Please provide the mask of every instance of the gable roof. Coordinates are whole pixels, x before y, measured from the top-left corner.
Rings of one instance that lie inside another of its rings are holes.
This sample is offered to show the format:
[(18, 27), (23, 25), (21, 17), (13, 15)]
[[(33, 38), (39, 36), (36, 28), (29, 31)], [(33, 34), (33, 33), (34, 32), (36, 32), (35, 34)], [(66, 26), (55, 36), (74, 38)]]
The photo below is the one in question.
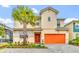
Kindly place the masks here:
[(12, 28), (9, 27), (4, 24), (0, 23), (1, 26), (4, 26), (5, 30), (9, 30), (12, 31)]
[(57, 27), (56, 30), (59, 31), (68, 31), (68, 29), (64, 27)]
[(44, 12), (48, 10), (50, 10), (56, 13), (57, 14), (60, 12), (55, 9), (51, 7), (46, 7), (48, 8), (45, 8), (41, 10), (40, 11), (40, 15)]
[[(39, 28), (27, 28), (28, 31), (41, 31), (43, 29)], [(12, 30), (17, 31), (23, 31), (23, 28), (15, 28)]]

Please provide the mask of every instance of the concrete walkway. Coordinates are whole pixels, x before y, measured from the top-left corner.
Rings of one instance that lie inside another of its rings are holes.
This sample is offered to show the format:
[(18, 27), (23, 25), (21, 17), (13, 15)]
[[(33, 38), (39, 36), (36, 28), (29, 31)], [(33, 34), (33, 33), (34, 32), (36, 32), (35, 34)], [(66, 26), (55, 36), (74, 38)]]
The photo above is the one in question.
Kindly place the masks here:
[(54, 45), (45, 45), (49, 48), (47, 49), (43, 49), (31, 48), (7, 48), (2, 52), (5, 53), (79, 53), (79, 46), (67, 45), (59, 44), (61, 45), (57, 44), (59, 45), (56, 44)]
[(6, 48), (4, 52), (2, 53), (50, 53), (52, 52), (47, 49), (43, 49), (31, 48)]

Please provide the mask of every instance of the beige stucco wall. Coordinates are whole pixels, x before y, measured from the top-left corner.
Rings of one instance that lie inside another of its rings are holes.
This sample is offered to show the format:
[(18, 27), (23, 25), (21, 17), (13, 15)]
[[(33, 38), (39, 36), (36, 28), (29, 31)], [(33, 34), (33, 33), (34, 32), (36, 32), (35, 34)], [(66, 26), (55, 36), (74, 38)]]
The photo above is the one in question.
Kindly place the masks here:
[[(34, 28), (40, 28), (41, 26), (41, 19), (40, 19), (36, 21), (36, 25), (35, 24)], [(38, 22), (39, 24), (38, 26), (37, 24)]]
[[(14, 28), (23, 28), (23, 24), (18, 21), (15, 21), (14, 24)], [(27, 28), (33, 28), (35, 27), (29, 24), (27, 24)]]
[[(67, 35), (69, 35), (67, 31), (61, 31), (49, 30), (45, 30), (41, 31), (41, 40), (40, 38), (41, 42), (44, 41), (45, 37), (44, 35), (47, 34), (65, 34), (66, 36), (66, 43), (68, 43), (69, 36)], [(22, 42), (23, 40), (24, 39), (20, 38), (20, 31), (15, 31), (13, 35), (13, 42), (18, 42), (18, 41)], [(28, 33), (28, 37), (27, 41), (29, 42), (33, 42), (34, 44), (35, 38), (34, 33), (36, 32), (33, 31), (28, 31), (27, 35)]]
[(75, 34), (77, 34), (73, 32), (73, 23), (71, 23), (67, 25), (64, 27), (68, 28), (69, 36), (71, 40), (75, 38)]
[(22, 24), (18, 21), (14, 21), (14, 28), (23, 28), (23, 24)]
[[(23, 40), (23, 38), (20, 38), (20, 35), (22, 31), (13, 31), (13, 42), (18, 42), (18, 41), (22, 42)], [(34, 42), (35, 39), (33, 38), (35, 38), (34, 35), (34, 31), (27, 31), (28, 37), (27, 41), (32, 42)], [(19, 21), (15, 21), (14, 24), (14, 28), (17, 28), (15, 29), (19, 28), (23, 28), (23, 23), (22, 25)], [(29, 24), (27, 24), (27, 28), (39, 28), (40, 27), (40, 23), (39, 26), (35, 25), (37, 26), (33, 26)], [(35, 32), (39, 32), (40, 31), (35, 31)], [(38, 22), (40, 22), (39, 20)]]
[[(18, 21), (14, 21), (14, 28), (23, 28), (23, 24)], [(31, 24), (27, 24), (27, 28), (37, 28), (41, 27), (41, 23), (40, 20), (35, 21), (40, 23), (39, 24), (39, 25), (32, 26)]]
[[(20, 33), (21, 35), (22, 31), (14, 31), (13, 36), (13, 42), (19, 42), (17, 41), (22, 42), (23, 40), (23, 38), (20, 38)], [(28, 36), (27, 41), (32, 42), (34, 42), (34, 32), (32, 31), (28, 31), (27, 34)]]
[[(41, 14), (41, 27), (42, 29), (47, 28), (56, 28), (57, 26), (57, 19), (56, 21), (57, 15), (55, 14), (56, 13), (50, 10), (48, 10), (44, 12)], [(48, 21), (48, 17), (52, 18), (51, 19), (51, 21)]]
[(66, 31), (56, 31), (53, 29), (49, 30), (43, 30), (41, 33), (41, 42), (45, 40), (45, 34), (65, 34), (66, 35), (65, 40), (66, 38), (66, 45), (68, 43), (69, 35), (70, 34)]
[(60, 23), (60, 27), (64, 27), (64, 20), (61, 20)]
[(35, 42), (34, 31), (29, 31), (27, 32), (28, 38), (28, 40), (27, 41), (35, 43), (33, 42)]
[(20, 32), (22, 31), (14, 31), (13, 34), (13, 42), (17, 42), (20, 41), (21, 43), (22, 39), (21, 37), (20, 39)]

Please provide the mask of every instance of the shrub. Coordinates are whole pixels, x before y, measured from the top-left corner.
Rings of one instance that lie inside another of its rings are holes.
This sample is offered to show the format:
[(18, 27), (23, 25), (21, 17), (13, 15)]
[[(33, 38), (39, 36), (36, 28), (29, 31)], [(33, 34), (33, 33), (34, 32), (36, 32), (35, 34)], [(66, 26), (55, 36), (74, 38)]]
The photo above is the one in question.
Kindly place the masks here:
[(33, 48), (36, 46), (34, 43), (30, 46)]
[(46, 48), (43, 44), (40, 48)]
[(35, 47), (38, 48), (40, 47), (40, 44), (36, 44)]
[(41, 44), (37, 44), (29, 42), (27, 45), (23, 45), (21, 42), (17, 42), (13, 43), (11, 42), (9, 42), (5, 44), (0, 44), (0, 48), (45, 48), (44, 44), (40, 43)]
[(18, 42), (17, 42), (19, 46), (20, 44), (19, 40)]
[(77, 35), (76, 38), (77, 39), (69, 40), (69, 44), (75, 45), (78, 46), (79, 44), (79, 37)]
[(67, 43), (72, 44), (72, 40), (68, 40), (70, 41)]
[(6, 43), (2, 43), (1, 45), (0, 43), (0, 48), (5, 48), (9, 45)]
[(34, 47), (39, 48), (46, 48), (45, 45), (40, 43), (41, 44), (36, 44), (36, 46)]

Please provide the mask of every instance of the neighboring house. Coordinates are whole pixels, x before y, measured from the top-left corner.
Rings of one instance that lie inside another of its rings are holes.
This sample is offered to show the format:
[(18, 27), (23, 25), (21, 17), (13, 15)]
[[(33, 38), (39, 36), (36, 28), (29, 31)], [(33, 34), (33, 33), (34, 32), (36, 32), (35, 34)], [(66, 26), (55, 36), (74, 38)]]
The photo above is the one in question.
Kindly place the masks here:
[(0, 42), (13, 42), (13, 32), (11, 28), (3, 24), (0, 24), (0, 26), (3, 26), (4, 28), (5, 34), (4, 32), (5, 36), (4, 37), (0, 39)]
[[(28, 32), (27, 30), (28, 35), (27, 33), (28, 36), (27, 41), (35, 43), (40, 43), (44, 42), (46, 44), (64, 44), (68, 43), (69, 36), (68, 33), (68, 29), (64, 27), (64, 20), (66, 19), (60, 19), (62, 18), (58, 19), (57, 17), (58, 11), (53, 8), (49, 7), (48, 7), (46, 8), (45, 8), (40, 11), (39, 19), (40, 20), (36, 21), (36, 25), (35, 26), (31, 26), (29, 23), (27, 27)], [(19, 23), (21, 22), (15, 21), (14, 20), (14, 25), (13, 38), (13, 42), (18, 42), (18, 41), (22, 42), (23, 41), (23, 37), (22, 39), (21, 36), (23, 33), (23, 24)]]
[(70, 22), (65, 25), (66, 29), (67, 27), (68, 29), (70, 39), (75, 39), (77, 35), (78, 37), (79, 35), (79, 21), (76, 21), (74, 20)]
[(5, 38), (7, 42), (13, 42), (13, 30), (9, 27), (5, 26)]

